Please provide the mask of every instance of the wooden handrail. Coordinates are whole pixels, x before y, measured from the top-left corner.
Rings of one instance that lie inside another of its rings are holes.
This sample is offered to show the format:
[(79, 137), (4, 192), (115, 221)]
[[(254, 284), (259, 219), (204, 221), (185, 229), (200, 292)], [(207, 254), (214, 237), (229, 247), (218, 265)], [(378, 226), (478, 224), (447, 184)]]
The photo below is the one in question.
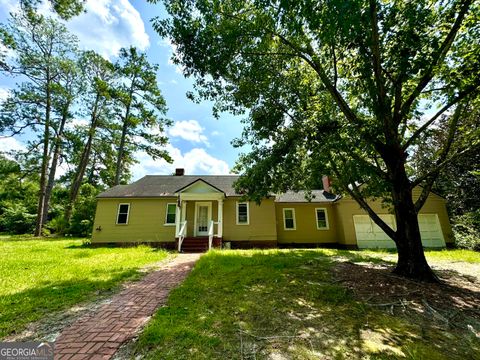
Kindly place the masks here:
[(213, 220), (211, 221), (210, 222), (208, 234), (209, 238), (209, 251), (212, 247), (212, 245), (214, 230), (214, 226), (215, 222)]
[(187, 221), (185, 221), (181, 223), (182, 225), (179, 232), (178, 241), (178, 252), (181, 252), (181, 247), (184, 239), (186, 235), (187, 223)]

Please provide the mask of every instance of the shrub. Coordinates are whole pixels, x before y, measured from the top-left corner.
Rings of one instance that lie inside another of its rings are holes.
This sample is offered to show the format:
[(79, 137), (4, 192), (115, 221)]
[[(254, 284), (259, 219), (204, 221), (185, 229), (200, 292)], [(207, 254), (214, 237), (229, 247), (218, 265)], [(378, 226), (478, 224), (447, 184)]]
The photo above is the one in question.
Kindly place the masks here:
[(28, 209), (24, 205), (17, 203), (10, 203), (3, 208), (3, 212), (0, 217), (0, 231), (9, 233), (20, 234), (32, 233), (35, 227), (36, 215), (29, 213)]
[(87, 237), (91, 235), (93, 226), (96, 206), (96, 195), (100, 192), (96, 188), (89, 184), (83, 184), (80, 189), (80, 193), (73, 211), (68, 232), (74, 236)]
[(65, 219), (61, 216), (59, 216), (54, 218), (47, 223), (45, 227), (47, 229), (52, 233), (59, 234), (64, 234), (67, 228), (68, 228), (68, 224)]
[(453, 219), (454, 224), (453, 229), (456, 247), (478, 251), (480, 251), (480, 209), (475, 211), (466, 213)]

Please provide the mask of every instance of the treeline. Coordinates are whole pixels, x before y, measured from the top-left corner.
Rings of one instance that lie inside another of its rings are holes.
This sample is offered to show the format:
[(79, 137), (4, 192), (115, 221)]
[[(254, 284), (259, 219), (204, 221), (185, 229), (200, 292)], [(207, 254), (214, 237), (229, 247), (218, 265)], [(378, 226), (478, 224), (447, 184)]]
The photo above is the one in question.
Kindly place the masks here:
[(0, 56), (0, 65), (3, 76), (13, 76), (18, 82), (0, 106), (0, 142), (7, 137), (19, 137), (28, 140), (24, 151), (12, 151), (0, 157), (0, 232), (26, 233), (32, 231), (38, 236), (51, 231), (76, 235), (87, 235), (91, 230), (96, 195), (105, 188), (127, 182), (131, 178), (130, 168), (135, 163), (134, 152), (142, 151), (154, 158), (171, 161), (165, 149), (166, 139), (164, 129), (170, 122), (165, 118), (166, 104), (157, 83), (157, 66), (150, 63), (145, 54), (134, 48), (122, 49), (114, 64), (93, 51), (79, 51), (77, 38), (68, 32), (64, 24), (56, 19), (40, 15), (25, 5), (21, 12), (12, 14), (8, 22), (0, 27), (0, 33), (3, 51)]

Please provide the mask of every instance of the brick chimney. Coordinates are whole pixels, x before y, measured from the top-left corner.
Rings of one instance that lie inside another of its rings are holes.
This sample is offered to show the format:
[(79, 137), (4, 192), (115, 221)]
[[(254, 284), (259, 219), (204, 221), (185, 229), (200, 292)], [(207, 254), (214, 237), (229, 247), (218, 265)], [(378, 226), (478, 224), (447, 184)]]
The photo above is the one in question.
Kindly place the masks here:
[(183, 176), (185, 172), (184, 169), (185, 168), (176, 168), (175, 171), (175, 176)]
[(329, 176), (324, 175), (322, 178), (323, 186), (324, 190), (327, 192), (331, 192), (331, 181), (329, 177)]

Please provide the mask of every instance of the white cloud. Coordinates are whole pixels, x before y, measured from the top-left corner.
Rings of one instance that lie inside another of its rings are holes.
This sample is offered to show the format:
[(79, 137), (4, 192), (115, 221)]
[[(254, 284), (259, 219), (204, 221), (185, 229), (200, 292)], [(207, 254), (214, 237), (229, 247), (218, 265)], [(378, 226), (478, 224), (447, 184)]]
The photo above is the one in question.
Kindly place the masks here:
[(69, 120), (70, 121), (66, 124), (66, 128), (70, 130), (72, 130), (78, 127), (84, 127), (88, 126), (90, 122), (89, 119), (83, 118), (76, 118)]
[(221, 134), (221, 132), (214, 130), (216, 131), (212, 131), (211, 134), (213, 136), (220, 136)]
[[(111, 58), (116, 56), (122, 47), (134, 46), (143, 51), (149, 47), (150, 43), (149, 37), (145, 30), (145, 25), (139, 13), (128, 0), (87, 0), (85, 6), (85, 12), (75, 17), (64, 23), (70, 32), (78, 37), (81, 48), (85, 49), (94, 50), (106, 58)], [(0, 0), (0, 6), (8, 12), (15, 12), (19, 10), (18, 1), (10, 0)], [(49, 16), (57, 17), (52, 11), (50, 3), (44, 0), (38, 7), (38, 12), (44, 15)]]
[(203, 143), (209, 146), (208, 138), (203, 134), (204, 128), (195, 120), (185, 120), (183, 121), (176, 121), (172, 127), (168, 130), (168, 134), (172, 137), (178, 137), (191, 142), (196, 143)]
[(180, 149), (176, 148), (169, 144), (167, 150), (174, 161), (171, 165), (163, 160), (153, 160), (145, 152), (139, 152), (136, 157), (139, 162), (133, 166), (132, 171), (134, 180), (138, 179), (146, 175), (153, 175), (155, 174), (166, 175), (174, 173), (176, 168), (185, 168), (185, 175), (191, 175), (212, 174), (217, 175), (228, 174), (230, 170), (228, 165), (225, 161), (216, 158), (209, 154), (202, 148), (195, 148), (183, 154)]
[(0, 153), (5, 153), (5, 154), (8, 158), (12, 158), (7, 154), (10, 152), (24, 151), (27, 149), (26, 148), (25, 144), (18, 140), (13, 137), (1, 137), (0, 135)]
[(10, 95), (10, 89), (4, 87), (0, 87), (0, 104), (4, 102)]
[(103, 56), (109, 58), (116, 56), (122, 47), (135, 46), (144, 51), (150, 44), (149, 37), (145, 30), (145, 25), (139, 13), (128, 0), (87, 0), (85, 7), (86, 12), (71, 19), (66, 24), (70, 31), (78, 37), (82, 48), (95, 50)]
[(0, 0), (0, 5), (2, 9), (2, 12), (5, 12), (6, 14), (10, 12), (14, 12), (19, 8), (19, 4), (18, 0)]
[[(211, 174), (220, 175), (229, 173), (229, 168), (228, 164), (224, 161), (216, 158), (207, 153), (204, 148), (195, 148), (185, 154), (183, 160), (185, 172), (188, 174)], [(180, 165), (175, 167), (181, 167)]]

